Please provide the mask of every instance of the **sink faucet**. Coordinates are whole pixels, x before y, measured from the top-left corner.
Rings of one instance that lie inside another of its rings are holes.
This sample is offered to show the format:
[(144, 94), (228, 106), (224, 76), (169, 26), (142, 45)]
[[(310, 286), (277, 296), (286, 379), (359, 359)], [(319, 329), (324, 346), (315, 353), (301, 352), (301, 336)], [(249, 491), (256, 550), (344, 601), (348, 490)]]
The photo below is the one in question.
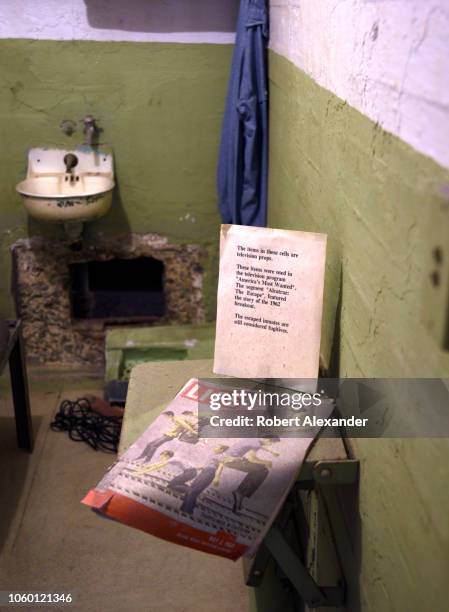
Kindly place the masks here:
[(69, 153), (64, 156), (63, 160), (66, 167), (66, 171), (68, 174), (72, 174), (73, 168), (78, 164), (78, 160), (77, 156), (71, 153)]
[(100, 131), (96, 123), (96, 119), (91, 115), (86, 115), (82, 121), (84, 125), (84, 129), (83, 129), (85, 136), (85, 145), (92, 146), (95, 137)]
[[(75, 181), (75, 176), (73, 172), (73, 168), (77, 167), (78, 161), (78, 157), (72, 153), (68, 153), (64, 156), (63, 160), (66, 167), (66, 172), (69, 176), (70, 182), (72, 185)], [(67, 181), (67, 176), (66, 179)]]

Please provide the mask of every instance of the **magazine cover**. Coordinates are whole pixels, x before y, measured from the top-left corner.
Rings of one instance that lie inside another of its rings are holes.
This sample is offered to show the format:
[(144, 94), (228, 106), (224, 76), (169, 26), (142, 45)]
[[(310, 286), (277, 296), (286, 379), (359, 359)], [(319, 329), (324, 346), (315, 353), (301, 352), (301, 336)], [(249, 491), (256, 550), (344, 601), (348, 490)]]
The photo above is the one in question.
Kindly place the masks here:
[(235, 560), (243, 555), (250, 556), (258, 547), (294, 481), (313, 437), (307, 438), (281, 438), (275, 435), (258, 438), (208, 438), (201, 435), (201, 421), (198, 417), (199, 398), (204, 402), (210, 394), (203, 388), (200, 392), (198, 379), (191, 379), (137, 441), (121, 456), (95, 488), (81, 501), (103, 515), (167, 540), (193, 548)]

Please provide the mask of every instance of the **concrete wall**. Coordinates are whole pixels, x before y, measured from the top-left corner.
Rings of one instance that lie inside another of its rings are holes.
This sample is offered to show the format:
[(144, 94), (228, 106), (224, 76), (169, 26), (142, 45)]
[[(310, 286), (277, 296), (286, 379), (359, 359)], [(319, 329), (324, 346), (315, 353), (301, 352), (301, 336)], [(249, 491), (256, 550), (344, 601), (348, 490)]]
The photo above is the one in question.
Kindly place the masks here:
[(23, 38), (57, 40), (88, 40), (154, 42), (215, 43), (233, 43), (239, 0), (143, 0), (47, 0), (3, 0), (0, 15), (0, 38)]
[[(351, 1), (271, 0), (271, 79), (272, 111), (271, 180), (272, 186), (271, 215), (273, 220), (292, 222), (299, 215), (306, 215), (309, 227), (322, 222), (331, 230), (329, 267), (335, 267), (327, 280), (337, 279), (341, 259), (345, 262), (346, 283), (350, 283), (360, 302), (356, 329), (353, 323), (347, 334), (366, 338), (370, 345), (359, 351), (357, 339), (347, 340), (351, 345), (346, 354), (348, 372), (370, 375), (444, 376), (449, 370), (449, 358), (421, 325), (422, 289), (427, 273), (426, 265), (433, 208), (446, 198), (449, 130), (449, 38), (442, 35), (449, 16), (449, 2), (391, 1)], [(288, 202), (276, 201), (287, 180), (293, 183)], [(332, 328), (332, 297), (337, 287), (333, 285), (326, 313), (327, 328)], [(329, 356), (332, 338), (325, 333), (323, 352)], [(311, 95), (322, 97), (323, 116), (315, 105)], [(326, 196), (334, 199), (329, 211), (322, 207)], [(394, 329), (395, 344), (387, 344), (387, 338)], [(292, 96), (286, 91), (296, 85), (300, 89)], [(280, 104), (288, 104), (288, 121)], [(311, 140), (311, 129), (316, 129), (315, 141)]]
[[(432, 236), (438, 229), (432, 219), (433, 211), (448, 200), (443, 191), (449, 182), (447, 134), (449, 124), (448, 81), (449, 39), (441, 34), (447, 27), (448, 2), (289, 1), (271, 1), (270, 104), (270, 226), (326, 232), (329, 237), (322, 344), (322, 351), (336, 375), (358, 377), (449, 377), (449, 354), (442, 350), (421, 322), (423, 287), (429, 272), (426, 264)], [(348, 610), (410, 612), (445, 609), (449, 595), (447, 550), (449, 545), (448, 521), (449, 493), (441, 484), (447, 476), (448, 440), (353, 440), (355, 452), (361, 462), (360, 505), (361, 536), (354, 534)]]
[(270, 44), (273, 51), (285, 57), (320, 84), (378, 123), (385, 129), (445, 166), (449, 166), (449, 72), (446, 67), (449, 53), (449, 0), (426, 1), (420, 0), (296, 0), (271, 0), (271, 33)]
[(148, 2), (144, 0), (47, 0), (37, 3), (31, 0), (4, 0), (0, 13), (0, 134), (2, 142), (0, 224), (0, 313), (12, 317), (14, 308), (10, 293), (11, 263), (9, 247), (17, 239), (30, 235), (60, 236), (60, 228), (33, 221), (26, 216), (14, 185), (24, 177), (27, 148), (34, 146), (75, 146), (84, 140), (80, 128), (70, 139), (58, 128), (63, 119), (80, 120), (85, 114), (94, 114), (103, 130), (102, 141), (113, 145), (118, 186), (112, 211), (105, 217), (87, 227), (86, 241), (94, 242), (99, 234), (120, 235), (129, 232), (161, 232), (172, 240), (202, 244), (209, 249), (210, 258), (206, 272), (205, 292), (209, 318), (215, 315), (215, 261), (219, 219), (215, 186), (215, 172), (220, 131), (234, 36), (237, 1), (171, 0), (164, 2)]

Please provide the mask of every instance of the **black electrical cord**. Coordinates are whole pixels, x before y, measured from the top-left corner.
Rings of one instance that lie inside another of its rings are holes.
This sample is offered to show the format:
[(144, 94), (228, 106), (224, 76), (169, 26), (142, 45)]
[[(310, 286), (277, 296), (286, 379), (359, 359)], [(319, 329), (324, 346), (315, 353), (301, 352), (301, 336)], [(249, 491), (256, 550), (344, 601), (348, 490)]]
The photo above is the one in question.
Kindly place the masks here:
[(117, 453), (122, 422), (122, 417), (114, 416), (104, 416), (99, 414), (92, 410), (90, 402), (87, 398), (81, 398), (74, 401), (66, 400), (62, 402), (56, 415), (50, 426), (53, 431), (67, 431), (71, 440), (85, 442), (95, 450), (100, 450), (111, 453)]

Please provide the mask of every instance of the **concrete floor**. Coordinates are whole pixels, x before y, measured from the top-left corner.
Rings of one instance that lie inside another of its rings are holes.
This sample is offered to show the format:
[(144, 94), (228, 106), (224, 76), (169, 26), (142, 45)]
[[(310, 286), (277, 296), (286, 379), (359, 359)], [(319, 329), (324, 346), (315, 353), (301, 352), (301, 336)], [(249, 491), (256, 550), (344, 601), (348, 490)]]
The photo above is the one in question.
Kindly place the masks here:
[(64, 391), (62, 382), (32, 386), (32, 407), (36, 444), (34, 452), (30, 455), (17, 449), (11, 401), (7, 394), (0, 403), (0, 590), (72, 593), (74, 602), (71, 606), (40, 606), (35, 609), (114, 612), (127, 610), (147, 612), (243, 612), (247, 610), (248, 590), (243, 584), (241, 564), (170, 544), (122, 525), (98, 517), (79, 502), (87, 490), (97, 482), (114, 459), (113, 455), (93, 451), (85, 444), (72, 442), (65, 433), (57, 433), (49, 430), (49, 424), (62, 399), (81, 397), (88, 392), (100, 392), (101, 386), (94, 387), (90, 381), (84, 387), (78, 382), (76, 391)]

